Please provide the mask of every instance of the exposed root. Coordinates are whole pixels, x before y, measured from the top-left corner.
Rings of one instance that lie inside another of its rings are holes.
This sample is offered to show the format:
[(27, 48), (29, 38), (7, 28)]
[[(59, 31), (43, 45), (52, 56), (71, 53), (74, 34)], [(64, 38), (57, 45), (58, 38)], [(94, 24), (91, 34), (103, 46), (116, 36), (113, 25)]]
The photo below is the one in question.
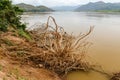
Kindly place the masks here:
[[(31, 54), (31, 56), (27, 57), (29, 59), (35, 63), (37, 64), (41, 64), (46, 68), (55, 72), (60, 75), (62, 74), (66, 74), (71, 71), (76, 70), (83, 70), (87, 71), (91, 66), (88, 61), (85, 60), (85, 55), (86, 51), (90, 44), (88, 44), (90, 43), (85, 41), (86, 37), (92, 32), (93, 28), (94, 27), (90, 27), (90, 30), (85, 34), (81, 34), (80, 36), (76, 37), (72, 35), (67, 34), (62, 27), (58, 26), (55, 20), (52, 16), (49, 16), (46, 24), (42, 25), (42, 29), (41, 27), (36, 28), (31, 31), (31, 34), (34, 39), (37, 43), (38, 46), (43, 49), (43, 53), (38, 53), (37, 55)], [(55, 25), (55, 28), (50, 26), (49, 27), (49, 23), (50, 19), (52, 19)], [(44, 31), (41, 31), (42, 30)]]

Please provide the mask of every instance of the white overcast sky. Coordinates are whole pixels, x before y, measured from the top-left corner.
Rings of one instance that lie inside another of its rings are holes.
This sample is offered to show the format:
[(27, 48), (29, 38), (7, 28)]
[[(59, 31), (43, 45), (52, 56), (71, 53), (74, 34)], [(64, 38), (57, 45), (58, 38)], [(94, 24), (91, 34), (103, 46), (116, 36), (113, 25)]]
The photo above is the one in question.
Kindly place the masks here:
[(120, 0), (12, 0), (13, 4), (24, 3), (35, 5), (38, 5), (36, 6), (40, 5), (44, 5), (49, 7), (56, 6), (69, 6), (74, 5), (72, 6), (78, 5), (85, 4), (89, 2), (95, 2), (100, 1), (109, 2), (113, 3), (120, 2)]

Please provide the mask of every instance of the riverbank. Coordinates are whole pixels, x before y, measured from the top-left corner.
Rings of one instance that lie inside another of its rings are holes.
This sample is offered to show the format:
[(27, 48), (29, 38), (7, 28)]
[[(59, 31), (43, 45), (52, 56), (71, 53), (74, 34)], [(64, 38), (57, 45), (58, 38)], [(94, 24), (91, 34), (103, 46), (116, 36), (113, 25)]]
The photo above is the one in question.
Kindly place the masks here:
[(41, 66), (40, 68), (35, 67), (39, 65), (36, 65), (29, 62), (25, 62), (24, 59), (26, 57), (22, 55), (28, 55), (27, 52), (29, 53), (30, 52), (35, 54), (37, 50), (37, 52), (41, 51), (42, 50), (33, 48), (31, 44), (32, 42), (27, 41), (26, 39), (17, 35), (17, 33), (9, 31), (7, 32), (1, 32), (0, 37), (0, 80), (41, 80), (39, 79), (44, 80), (60, 80), (60, 79), (57, 75), (57, 74), (45, 69)]
[(0, 73), (0, 80), (60, 80), (60, 79), (56, 74), (49, 71), (43, 68), (35, 68), (31, 66), (27, 65), (25, 65), (15, 64), (17, 63), (11, 60), (6, 58), (2, 58), (0, 61), (0, 70), (1, 68)]

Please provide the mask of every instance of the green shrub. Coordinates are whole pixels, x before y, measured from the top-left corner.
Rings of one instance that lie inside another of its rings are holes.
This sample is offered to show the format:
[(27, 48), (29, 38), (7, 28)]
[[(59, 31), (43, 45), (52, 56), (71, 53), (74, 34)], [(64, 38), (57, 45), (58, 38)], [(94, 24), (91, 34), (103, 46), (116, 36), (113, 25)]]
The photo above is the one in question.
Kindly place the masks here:
[(0, 31), (7, 31), (9, 26), (12, 26), (13, 28), (18, 29), (22, 28), (24, 31), (26, 27), (26, 25), (21, 23), (20, 20), (21, 19), (20, 14), (24, 13), (22, 12), (24, 11), (20, 9), (16, 6), (13, 6), (11, 1), (9, 0), (0, 0)]

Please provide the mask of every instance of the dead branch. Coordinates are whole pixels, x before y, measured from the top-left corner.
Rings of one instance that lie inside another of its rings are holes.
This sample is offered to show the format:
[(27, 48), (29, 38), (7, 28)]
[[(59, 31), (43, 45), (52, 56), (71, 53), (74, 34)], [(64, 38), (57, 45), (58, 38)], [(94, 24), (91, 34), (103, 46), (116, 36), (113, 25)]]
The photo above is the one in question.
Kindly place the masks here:
[[(92, 32), (93, 28), (94, 27), (90, 27), (90, 31), (85, 34), (81, 35), (78, 37), (73, 36), (72, 34), (70, 35), (66, 33), (62, 27), (58, 26), (55, 20), (52, 16), (49, 16), (47, 21), (46, 26), (44, 26), (43, 32), (38, 34), (39, 31), (41, 31), (41, 28), (34, 29), (31, 31), (34, 39), (36, 43), (40, 45), (38, 46), (43, 49), (43, 53), (38, 53), (38, 55), (32, 55), (28, 57), (31, 60), (35, 63), (39, 65), (40, 64), (44, 65), (44, 67), (55, 72), (60, 75), (62, 74), (66, 74), (71, 71), (76, 70), (82, 70), (87, 71), (91, 66), (88, 61), (84, 61), (85, 57), (86, 49), (87, 51), (87, 46), (89, 46), (89, 42), (85, 42), (87, 41), (83, 40), (84, 39)], [(55, 28), (50, 26), (49, 27), (50, 20), (51, 18), (55, 25)]]

